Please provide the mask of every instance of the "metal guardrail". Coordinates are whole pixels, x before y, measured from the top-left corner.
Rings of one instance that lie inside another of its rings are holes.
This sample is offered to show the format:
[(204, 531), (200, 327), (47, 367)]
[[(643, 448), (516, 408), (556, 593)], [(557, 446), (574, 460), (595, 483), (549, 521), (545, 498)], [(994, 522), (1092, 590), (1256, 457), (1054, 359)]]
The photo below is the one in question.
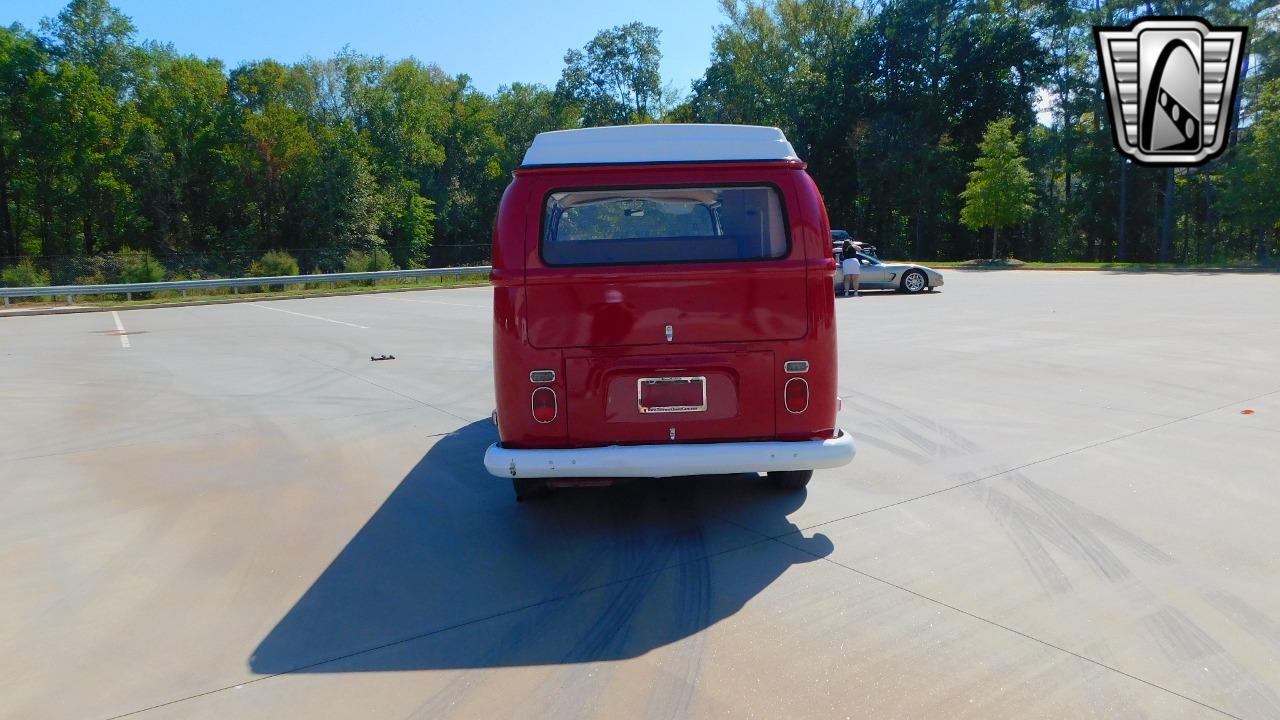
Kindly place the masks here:
[(491, 266), (472, 266), (466, 267), (415, 269), (346, 273), (311, 274), (307, 275), (237, 278), (92, 285), (73, 285), (9, 288), (0, 286), (0, 295), (7, 306), (13, 298), (50, 296), (66, 298), (68, 304), (73, 304), (75, 296), (111, 294), (122, 294), (131, 299), (133, 293), (164, 291), (180, 291), (184, 296), (187, 291), (217, 288), (232, 288), (233, 292), (243, 287), (313, 283), (332, 283), (387, 279), (440, 277), (487, 274), (491, 271)]

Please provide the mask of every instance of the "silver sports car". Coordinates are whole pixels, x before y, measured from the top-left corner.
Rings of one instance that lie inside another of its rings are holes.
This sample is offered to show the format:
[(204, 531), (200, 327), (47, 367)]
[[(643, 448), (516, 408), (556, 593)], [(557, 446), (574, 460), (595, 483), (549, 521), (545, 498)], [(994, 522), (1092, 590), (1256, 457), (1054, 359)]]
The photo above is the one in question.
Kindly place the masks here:
[[(903, 263), (887, 263), (863, 253), (855, 254), (861, 266), (859, 289), (891, 289), (911, 293), (930, 291), (945, 284), (942, 274), (930, 268), (918, 265)], [(838, 251), (835, 256), (837, 263), (834, 286), (838, 292), (843, 288), (844, 275), (841, 268), (842, 259)]]

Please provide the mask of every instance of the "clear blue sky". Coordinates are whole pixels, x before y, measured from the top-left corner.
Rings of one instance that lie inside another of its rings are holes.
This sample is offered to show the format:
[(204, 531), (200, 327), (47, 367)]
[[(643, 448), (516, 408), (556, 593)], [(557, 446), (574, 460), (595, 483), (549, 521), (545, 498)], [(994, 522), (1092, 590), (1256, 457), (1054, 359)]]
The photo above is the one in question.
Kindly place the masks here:
[[(559, 77), (565, 51), (585, 45), (597, 31), (636, 20), (661, 28), (662, 72), (664, 82), (672, 82), (686, 94), (691, 80), (701, 76), (707, 66), (714, 27), (724, 21), (716, 0), (646, 0), (627, 2), (568, 0), (549, 2), (509, 0), (363, 0), (335, 3), (295, 0), (218, 0), (198, 3), (185, 0), (114, 0), (114, 5), (134, 20), (139, 38), (172, 43), (179, 52), (221, 59), (231, 68), (243, 61), (268, 58), (290, 63), (308, 56), (326, 58), (346, 45), (359, 52), (396, 59), (410, 56), (438, 65), (450, 74), (469, 73), (478, 89), (492, 93), (499, 85), (515, 81), (554, 84)], [(41, 18), (57, 15), (66, 0), (17, 0), (0, 9), (0, 24), (20, 23), (34, 29)]]

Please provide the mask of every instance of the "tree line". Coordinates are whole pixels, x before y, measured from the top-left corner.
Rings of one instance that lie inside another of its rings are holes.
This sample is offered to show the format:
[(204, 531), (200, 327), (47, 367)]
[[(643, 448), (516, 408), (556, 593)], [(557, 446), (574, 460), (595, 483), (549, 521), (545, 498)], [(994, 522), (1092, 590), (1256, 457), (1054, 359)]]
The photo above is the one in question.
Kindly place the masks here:
[[(1275, 179), (1280, 168), (1280, 11), (1256, 0), (1153, 2), (1106, 0), (724, 0), (707, 72), (686, 90), (662, 83), (660, 31), (637, 22), (602, 31), (582, 48), (570, 49), (555, 87), (514, 82), (488, 94), (430, 64), (343, 51), (328, 59), (250, 61), (232, 69), (159, 42), (139, 40), (130, 20), (105, 0), (73, 0), (61, 13), (30, 30), (15, 24), (0, 30), (0, 268), (31, 267), (58, 282), (103, 279), (155, 261), (171, 276), (242, 273), (273, 250), (289, 254), (304, 271), (485, 262), (496, 202), (535, 133), (546, 130), (635, 122), (722, 122), (776, 125), (784, 129), (824, 193), (833, 225), (875, 243), (884, 254), (919, 259), (961, 259), (991, 255), (971, 216), (964, 221), (965, 192), (984, 137), (993, 124), (1031, 174), (1027, 208), (999, 232), (995, 253), (1030, 260), (1219, 262), (1268, 259), (1275, 247), (1280, 208)], [(1215, 24), (1247, 24), (1251, 30), (1238, 119), (1226, 155), (1201, 168), (1175, 171), (1129, 165), (1114, 150), (1094, 56), (1092, 25), (1120, 25), (1147, 14), (1200, 14)]]

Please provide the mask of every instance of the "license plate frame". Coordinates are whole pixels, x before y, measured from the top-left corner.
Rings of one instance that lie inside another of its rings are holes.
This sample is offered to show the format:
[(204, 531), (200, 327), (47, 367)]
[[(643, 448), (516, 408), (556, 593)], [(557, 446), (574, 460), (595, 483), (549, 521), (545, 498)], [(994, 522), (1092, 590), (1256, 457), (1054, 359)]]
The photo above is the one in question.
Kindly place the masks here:
[[(643, 377), (637, 379), (637, 407), (641, 414), (705, 412), (707, 407), (706, 376), (680, 376), (678, 377)], [(700, 401), (696, 404), (664, 405), (646, 406), (644, 392), (645, 388), (661, 385), (677, 385), (698, 385)]]

